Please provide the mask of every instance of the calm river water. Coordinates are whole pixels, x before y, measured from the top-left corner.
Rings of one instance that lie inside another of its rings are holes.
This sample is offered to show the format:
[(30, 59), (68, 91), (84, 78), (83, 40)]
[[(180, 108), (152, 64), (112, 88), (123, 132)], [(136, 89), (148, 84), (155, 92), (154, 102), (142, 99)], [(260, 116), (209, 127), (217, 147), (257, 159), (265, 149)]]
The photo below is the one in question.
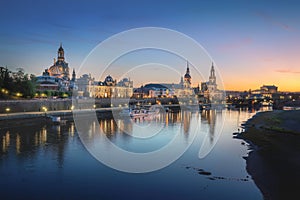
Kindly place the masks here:
[[(165, 113), (155, 117), (151, 121), (139, 119), (135, 120), (125, 128), (129, 134), (124, 133), (124, 124), (122, 120), (115, 120), (111, 118), (99, 119), (99, 126), (110, 140), (118, 146), (132, 152), (145, 152), (154, 151), (162, 147), (174, 137), (174, 132), (178, 132), (182, 143), (191, 141), (191, 132), (196, 131), (196, 138), (184, 154), (177, 160), (170, 165), (160, 170), (148, 173), (141, 173), (137, 174), (121, 172), (110, 168), (100, 162), (90, 154), (82, 143), (76, 129), (74, 122), (68, 122), (63, 125), (53, 125), (41, 123), (25, 124), (17, 127), (5, 128), (0, 128), (0, 193), (1, 199), (125, 199), (242, 199), (262, 199), (262, 195), (245, 169), (246, 163), (243, 157), (247, 155), (248, 146), (241, 141), (232, 138), (233, 132), (237, 132), (243, 122), (255, 114), (247, 111), (229, 110), (221, 111), (206, 111), (198, 112), (185, 111), (174, 113)], [(164, 125), (158, 134), (147, 140), (133, 137), (135, 135), (141, 135), (137, 127), (148, 126), (150, 122), (152, 126), (148, 129), (150, 133), (153, 127)], [(199, 159), (199, 150), (203, 144), (210, 148), (215, 144), (214, 148), (203, 158)], [(89, 124), (91, 132), (95, 123)], [(90, 140), (94, 140), (91, 135)]]

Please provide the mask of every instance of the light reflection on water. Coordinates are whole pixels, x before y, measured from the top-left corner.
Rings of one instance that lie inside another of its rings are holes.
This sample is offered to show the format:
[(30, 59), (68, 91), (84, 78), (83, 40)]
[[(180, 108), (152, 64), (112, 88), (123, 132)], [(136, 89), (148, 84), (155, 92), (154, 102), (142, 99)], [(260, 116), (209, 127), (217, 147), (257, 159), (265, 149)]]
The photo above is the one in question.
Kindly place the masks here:
[[(222, 199), (227, 198), (242, 199), (260, 199), (261, 195), (250, 178), (246, 181), (239, 181), (248, 175), (245, 169), (245, 161), (241, 158), (247, 154), (247, 147), (240, 144), (239, 140), (232, 139), (232, 133), (237, 131), (241, 123), (254, 114), (244, 111), (229, 111), (180, 112), (163, 114), (152, 120), (138, 119), (134, 121), (135, 125), (148, 127), (149, 123), (159, 125), (164, 124), (161, 132), (147, 139), (136, 138), (129, 134), (134, 134), (135, 130), (131, 123), (121, 120), (108, 118), (99, 120), (99, 125), (109, 140), (124, 149), (134, 152), (147, 152), (156, 150), (167, 144), (174, 136), (174, 132), (179, 131), (183, 143), (191, 139), (189, 134), (200, 123), (200, 129), (196, 139), (188, 150), (181, 158), (171, 165), (161, 170), (152, 173), (136, 175), (119, 172), (102, 165), (91, 156), (82, 145), (77, 133), (74, 123), (70, 122), (65, 125), (57, 125), (37, 124), (33, 126), (22, 126), (6, 129), (0, 129), (0, 135), (2, 147), (0, 153), (0, 180), (1, 194), (6, 197), (17, 197), (21, 192), (24, 198), (31, 198), (42, 195), (51, 198), (103, 198), (108, 199), (115, 198), (150, 199), (157, 198), (162, 199), (166, 198), (179, 199), (185, 198), (194, 199)], [(203, 159), (198, 158), (199, 150), (206, 134), (209, 144), (214, 144), (219, 136), (215, 148)], [(90, 131), (88, 137), (92, 143), (98, 122), (89, 123)], [(197, 169), (201, 168), (213, 174), (211, 176), (199, 175)], [(214, 176), (222, 176), (223, 180), (210, 180)], [(220, 129), (224, 130), (220, 136), (216, 133)], [(224, 127), (222, 121), (225, 120)], [(59, 189), (59, 194), (55, 191)]]
[[(118, 146), (126, 150), (133, 152), (148, 152), (157, 150), (164, 146), (172, 140), (175, 134), (179, 131), (182, 135), (183, 141), (189, 139), (189, 132), (191, 127), (193, 128), (197, 124), (196, 119), (197, 121), (200, 117), (199, 113), (195, 113), (193, 119), (191, 118), (192, 114), (191, 112), (179, 112), (175, 113), (167, 113), (159, 115), (151, 120), (143, 118), (125, 119), (104, 119), (99, 121), (99, 126), (96, 126), (98, 122), (92, 121), (86, 121), (84, 124), (89, 127), (87, 133), (88, 142), (92, 144), (99, 143), (97, 139), (97, 134), (100, 134), (97, 128), (101, 129), (101, 133), (103, 132), (109, 140)], [(192, 125), (190, 121), (194, 121)], [(142, 137), (144, 136), (150, 136), (148, 137)]]

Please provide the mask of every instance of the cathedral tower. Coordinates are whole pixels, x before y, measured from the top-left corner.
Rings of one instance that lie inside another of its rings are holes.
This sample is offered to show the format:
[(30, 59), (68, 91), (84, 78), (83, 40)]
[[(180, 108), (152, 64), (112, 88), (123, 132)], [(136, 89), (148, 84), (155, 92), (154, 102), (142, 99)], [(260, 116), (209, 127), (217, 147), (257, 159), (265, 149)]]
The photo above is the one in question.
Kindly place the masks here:
[(184, 76), (184, 87), (186, 88), (190, 88), (191, 86), (191, 76), (190, 75), (189, 64), (187, 60), (187, 65), (186, 74)]
[(209, 78), (209, 82), (212, 84), (216, 84), (216, 80), (215, 71), (213, 63), (212, 64), (212, 65)]
[(75, 82), (76, 80), (76, 76), (75, 69), (73, 69), (72, 76), (72, 77), (71, 81)]

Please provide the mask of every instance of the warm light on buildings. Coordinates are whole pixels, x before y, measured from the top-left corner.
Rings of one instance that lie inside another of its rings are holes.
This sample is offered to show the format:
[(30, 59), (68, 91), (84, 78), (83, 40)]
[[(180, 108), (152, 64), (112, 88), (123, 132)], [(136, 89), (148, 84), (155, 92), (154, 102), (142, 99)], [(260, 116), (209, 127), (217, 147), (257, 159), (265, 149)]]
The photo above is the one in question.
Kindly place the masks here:
[(1, 90), (2, 93), (7, 94), (9, 93), (9, 91), (3, 88)]
[(47, 107), (43, 106), (42, 109), (44, 112), (47, 112), (48, 108), (47, 110)]
[(22, 93), (18, 93), (20, 92), (16, 93), (16, 96), (19, 97), (23, 96)]

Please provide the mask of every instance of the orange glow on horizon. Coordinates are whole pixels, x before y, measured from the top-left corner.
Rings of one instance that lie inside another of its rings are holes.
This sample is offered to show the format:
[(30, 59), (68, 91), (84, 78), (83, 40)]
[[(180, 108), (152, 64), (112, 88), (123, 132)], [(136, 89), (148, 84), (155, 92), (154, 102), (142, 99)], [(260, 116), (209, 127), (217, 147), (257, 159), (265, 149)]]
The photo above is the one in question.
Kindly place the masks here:
[(225, 90), (240, 91), (248, 91), (249, 89), (253, 90), (258, 89), (263, 85), (274, 85), (278, 87), (278, 91), (281, 92), (300, 92), (300, 80), (294, 81), (286, 81), (284, 82), (276, 80), (277, 81), (271, 82), (270, 81), (264, 82), (260, 81), (260, 83), (256, 82), (251, 83), (244, 81), (246, 82), (236, 80), (232, 80), (224, 83)]

